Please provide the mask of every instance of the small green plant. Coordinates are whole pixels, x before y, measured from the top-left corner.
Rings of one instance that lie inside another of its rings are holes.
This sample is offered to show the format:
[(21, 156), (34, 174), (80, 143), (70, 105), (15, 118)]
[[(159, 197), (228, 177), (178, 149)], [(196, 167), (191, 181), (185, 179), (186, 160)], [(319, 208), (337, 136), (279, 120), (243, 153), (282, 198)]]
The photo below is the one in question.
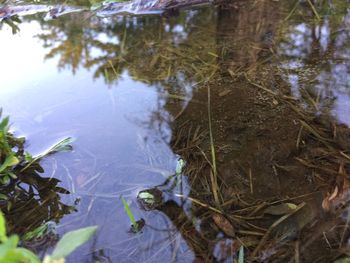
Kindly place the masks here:
[[(12, 178), (16, 179), (18, 177), (14, 174), (13, 169), (19, 162), (17, 155), (17, 153), (13, 150), (14, 146), (18, 147), (23, 146), (24, 138), (14, 138), (9, 132), (9, 117), (5, 117), (0, 122), (0, 179), (0, 184), (7, 184)], [(0, 119), (1, 117), (1, 109), (0, 111)]]
[[(8, 237), (6, 231), (6, 221), (1, 211), (0, 212), (0, 263), (39, 263), (42, 261), (34, 253), (29, 250), (24, 248), (18, 247), (19, 241), (19, 237), (16, 235), (12, 235)], [(65, 262), (64, 258), (74, 251), (77, 248), (89, 240), (96, 231), (97, 227), (93, 226), (77, 230), (66, 233), (62, 238), (57, 244), (52, 254), (45, 256), (43, 263), (55, 263), (59, 262), (61, 263)]]
[(120, 198), (121, 198), (124, 208), (128, 216), (131, 223), (131, 226), (130, 231), (134, 233), (137, 233), (141, 231), (145, 224), (145, 223), (144, 219), (141, 218), (140, 220), (136, 221), (136, 220), (130, 208), (130, 207), (125, 199), (121, 196)]
[[(23, 172), (34, 164), (39, 162), (43, 158), (49, 155), (59, 152), (70, 151), (72, 148), (71, 144), (73, 141), (73, 139), (69, 137), (62, 140), (57, 143), (46, 151), (34, 157), (28, 152), (24, 152), (24, 148), (25, 138), (23, 137), (16, 138), (10, 131), (9, 117), (1, 118), (2, 114), (2, 110), (0, 108), (0, 185), (7, 185), (11, 179), (17, 179), (16, 171)], [(20, 167), (20, 170), (15, 168)]]
[(18, 235), (13, 235), (9, 237), (7, 236), (6, 229), (6, 221), (1, 211), (0, 214), (0, 262), (12, 262), (14, 263), (19, 262), (17, 263), (23, 262), (38, 263), (41, 261), (40, 260), (34, 253), (27, 249), (18, 247), (19, 239)]

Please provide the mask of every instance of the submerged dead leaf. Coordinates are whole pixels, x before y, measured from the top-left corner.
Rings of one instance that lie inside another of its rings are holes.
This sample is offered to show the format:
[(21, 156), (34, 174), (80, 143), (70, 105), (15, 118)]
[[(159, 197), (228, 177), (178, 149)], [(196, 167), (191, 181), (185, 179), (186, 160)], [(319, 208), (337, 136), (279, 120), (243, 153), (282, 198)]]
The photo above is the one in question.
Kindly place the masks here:
[(328, 200), (331, 201), (337, 197), (338, 196), (338, 192), (339, 192), (338, 186), (335, 186), (335, 188), (333, 192), (329, 197)]
[(230, 222), (222, 215), (215, 213), (217, 214), (213, 214), (212, 218), (214, 222), (222, 232), (228, 236), (233, 237), (235, 236), (235, 233), (234, 228)]
[(265, 214), (276, 215), (284, 215), (293, 212), (297, 207), (298, 206), (292, 203), (283, 203), (278, 205), (267, 207), (264, 211)]
[(227, 95), (232, 92), (230, 91), (232, 90), (225, 90), (219, 93), (219, 97), (222, 97)]
[(345, 200), (349, 198), (350, 188), (350, 181), (348, 177), (347, 176), (343, 163), (341, 163), (339, 169), (339, 175), (337, 178), (337, 184), (335, 185), (333, 190), (327, 193), (322, 202), (322, 208), (326, 211), (328, 212), (334, 209), (341, 203)]
[(232, 247), (233, 249), (233, 251), (238, 251), (241, 246), (244, 246), (246, 248), (254, 247), (259, 244), (259, 239), (255, 236), (244, 236), (239, 238), (239, 243), (238, 241), (234, 243)]

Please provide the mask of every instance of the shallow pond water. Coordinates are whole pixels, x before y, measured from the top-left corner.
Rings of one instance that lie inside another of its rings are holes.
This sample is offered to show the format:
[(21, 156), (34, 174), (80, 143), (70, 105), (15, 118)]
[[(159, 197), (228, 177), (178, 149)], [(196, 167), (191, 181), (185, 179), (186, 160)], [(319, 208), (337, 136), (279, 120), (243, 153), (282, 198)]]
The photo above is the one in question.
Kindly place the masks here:
[[(303, 238), (289, 237), (283, 248), (272, 242), (270, 246), (263, 244), (256, 250), (258, 241), (275, 218), (261, 219), (262, 225), (253, 221), (256, 211), (240, 217), (234, 213), (259, 204), (257, 200), (268, 202), (292, 199), (310, 215), (302, 216), (280, 230), (289, 233), (286, 228), (299, 232), (307, 225), (322, 225), (310, 235), (318, 238), (317, 232), (326, 233), (330, 224), (345, 230), (340, 244), (345, 244), (348, 237), (343, 221), (338, 222), (325, 216), (319, 198), (331, 201), (326, 191), (334, 192), (334, 181), (328, 177), (319, 181), (319, 162), (309, 163), (302, 169), (294, 161), (311, 158), (308, 149), (319, 149), (317, 142), (310, 142), (300, 134), (306, 131), (318, 138), (313, 126), (299, 120), (297, 116), (308, 114), (322, 124), (335, 123), (340, 139), (335, 141), (344, 148), (332, 148), (348, 157), (350, 114), (349, 60), (350, 36), (348, 29), (350, 18), (347, 1), (335, 1), (330, 5), (317, 6), (322, 19), (318, 22), (312, 9), (304, 3), (294, 7), (292, 3), (268, 1), (236, 1), (231, 5), (190, 9), (165, 15), (123, 16), (105, 14), (99, 18), (92, 10), (63, 15), (55, 19), (44, 19), (45, 15), (41, 13), (4, 20), (0, 26), (0, 70), (1, 74), (0, 105), (11, 118), (13, 132), (26, 137), (29, 151), (37, 155), (64, 137), (74, 137), (73, 152), (57, 154), (44, 161), (45, 175), (62, 180), (60, 185), (72, 194), (60, 196), (65, 204), (75, 206), (76, 211), (57, 219), (59, 233), (86, 226), (99, 225), (98, 234), (69, 258), (67, 262), (232, 262), (239, 248), (238, 241), (226, 232), (210, 213), (219, 207), (232, 217), (239, 242), (245, 244), (247, 255), (252, 254), (260, 260), (275, 260), (281, 250), (284, 258), (295, 257), (294, 250), (303, 256)], [(186, 161), (185, 175), (169, 189), (163, 184), (165, 205), (150, 211), (144, 210), (136, 200), (139, 191), (161, 185), (175, 173), (179, 157)], [(126, 199), (137, 219), (144, 218), (146, 223), (140, 234), (129, 233), (130, 222), (124, 210), (120, 195)], [(314, 261), (325, 247), (331, 250), (340, 247), (336, 237), (332, 236), (319, 245), (305, 262)], [(338, 160), (324, 165), (330, 171), (333, 163), (349, 172), (349, 162)], [(219, 175), (219, 194), (215, 195), (215, 180), (209, 181), (213, 173)], [(217, 168), (213, 168), (211, 147), (215, 141)], [(314, 194), (321, 189), (320, 195), (312, 200), (294, 197)], [(321, 138), (329, 131), (320, 127)], [(335, 260), (340, 252), (336, 251), (329, 260)], [(248, 227), (250, 223), (258, 226), (253, 230)], [(240, 222), (247, 217), (248, 224)], [(279, 98), (290, 99), (287, 103)]]

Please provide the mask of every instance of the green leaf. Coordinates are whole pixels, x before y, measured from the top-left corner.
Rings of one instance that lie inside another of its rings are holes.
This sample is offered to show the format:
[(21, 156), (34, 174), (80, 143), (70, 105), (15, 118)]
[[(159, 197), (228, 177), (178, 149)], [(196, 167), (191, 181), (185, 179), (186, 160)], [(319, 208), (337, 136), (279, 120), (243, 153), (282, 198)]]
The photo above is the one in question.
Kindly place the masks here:
[(24, 156), (26, 161), (29, 162), (33, 161), (33, 157), (29, 152), (25, 152)]
[(3, 175), (1, 179), (0, 177), (0, 180), (1, 184), (6, 185), (10, 182), (10, 177), (6, 174), (4, 177)]
[(5, 132), (5, 134), (8, 130), (9, 126), (9, 117), (5, 117), (0, 123), (0, 130)]
[(49, 155), (59, 152), (69, 151), (72, 150), (72, 146), (71, 144), (74, 140), (73, 138), (69, 137), (66, 138), (56, 144), (48, 150), (43, 153), (42, 153), (35, 157), (26, 156), (25, 158), (27, 158), (27, 157), (32, 160), (28, 161), (27, 159), (28, 164), (23, 168), (22, 168), (21, 172), (22, 172), (29, 168), (32, 164)]
[(4, 216), (2, 212), (0, 210), (0, 240), (1, 242), (5, 242), (7, 240), (6, 229), (6, 221)]
[(284, 215), (293, 212), (297, 209), (297, 205), (296, 205), (292, 203), (283, 203), (276, 205), (267, 207), (264, 211), (265, 214), (276, 215)]
[(15, 179), (17, 179), (17, 176), (12, 172), (7, 172), (7, 175), (12, 178)]
[(70, 137), (68, 137), (64, 139), (56, 144), (51, 148), (47, 151), (46, 155), (49, 154), (51, 154), (59, 152), (64, 152), (72, 150), (72, 146), (71, 144), (73, 143), (74, 139)]
[(125, 199), (121, 196), (121, 199), (125, 210), (132, 224), (132, 225), (136, 226), (137, 225), (136, 220), (128, 204)]
[(6, 239), (6, 241), (1, 244), (1, 247), (3, 251), (3, 248), (9, 249), (13, 249), (17, 247), (19, 241), (19, 237), (17, 235), (14, 235), (10, 236), (10, 237)]
[(40, 260), (34, 253), (27, 249), (23, 248), (17, 248), (9, 250), (5, 256), (5, 261), (3, 262), (21, 262), (36, 263), (40, 263)]
[(241, 246), (239, 252), (238, 259), (238, 263), (244, 263), (244, 248), (245, 247)]
[[(19, 239), (17, 235), (13, 235), (10, 237), (4, 242), (0, 245), (0, 262), (15, 262), (17, 261), (9, 260), (8, 258), (11, 251), (11, 250), (16, 249), (17, 245), (18, 245)], [(17, 262), (19, 262), (18, 260)]]
[(9, 156), (8, 155), (4, 162), (0, 167), (0, 173), (6, 169), (7, 167), (11, 167), (18, 164), (19, 162), (18, 158), (16, 156), (12, 155)]
[(62, 238), (57, 244), (52, 254), (51, 258), (54, 259), (59, 259), (64, 258), (74, 251), (77, 248), (89, 240), (95, 233), (97, 229), (97, 226), (91, 226), (93, 227), (88, 227), (69, 232), (65, 234)]

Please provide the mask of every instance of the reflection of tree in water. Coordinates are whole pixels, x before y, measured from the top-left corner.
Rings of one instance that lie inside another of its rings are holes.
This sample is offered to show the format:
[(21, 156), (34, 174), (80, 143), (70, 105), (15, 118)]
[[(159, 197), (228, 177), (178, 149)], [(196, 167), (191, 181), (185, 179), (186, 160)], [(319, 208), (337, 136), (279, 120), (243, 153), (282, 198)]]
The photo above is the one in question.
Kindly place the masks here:
[[(291, 98), (293, 94), (287, 79), (293, 77), (293, 69), (285, 71), (277, 67), (280, 55), (290, 62), (303, 62), (300, 71), (305, 74), (305, 65), (312, 65), (317, 70), (312, 72), (318, 84), (327, 85), (330, 92), (334, 92), (334, 81), (326, 76), (337, 72), (337, 62), (346, 59), (346, 43), (342, 26), (326, 19), (321, 26), (310, 26), (305, 22), (301, 27), (291, 28), (290, 40), (279, 43), (278, 38), (287, 34), (277, 26), (285, 17), (281, 15), (281, 4), (268, 1), (258, 1), (253, 4), (237, 0), (233, 5), (219, 8), (217, 18), (205, 9), (182, 14), (177, 20), (151, 17), (129, 18), (109, 18), (105, 24), (94, 19), (88, 20), (90, 29), (85, 29), (82, 21), (75, 21), (78, 33), (76, 38), (68, 26), (57, 22), (45, 25), (57, 33), (39, 36), (50, 45), (57, 46), (50, 53), (50, 57), (60, 53), (60, 66), (70, 65), (75, 71), (79, 65), (95, 69), (94, 77), (104, 76), (108, 84), (119, 78), (125, 69), (132, 78), (148, 83), (157, 84), (166, 92), (178, 94), (185, 86), (200, 82), (197, 87), (191, 90), (192, 99), (182, 111), (173, 106), (174, 97), (168, 96), (164, 107), (176, 119), (172, 124), (172, 149), (186, 160), (191, 190), (189, 197), (199, 201), (191, 203), (193, 216), (202, 219), (198, 227), (176, 202), (170, 200), (157, 208), (170, 218), (197, 257), (212, 260), (214, 255), (220, 257), (213, 247), (224, 240), (216, 237), (221, 227), (212, 221), (213, 213), (207, 206), (221, 210), (234, 227), (237, 237), (225, 236), (234, 243), (220, 251), (228, 250), (227, 258), (236, 252), (237, 243), (246, 247), (248, 255), (259, 256), (261, 260), (290, 259), (296, 248), (303, 258), (312, 246), (320, 253), (327, 248), (329, 239), (315, 242), (324, 231), (332, 235), (328, 238), (339, 246), (339, 230), (329, 231), (335, 224), (342, 225), (335, 219), (320, 220), (322, 195), (317, 188), (337, 184), (338, 189), (345, 188), (343, 169), (348, 170), (348, 160), (340, 159), (338, 152), (347, 150), (332, 132), (330, 125), (342, 131), (328, 111), (323, 112), (322, 121), (315, 122), (314, 111), (304, 112), (294, 100), (288, 101), (280, 98)], [(210, 163), (210, 144), (206, 137), (208, 121), (207, 95), (208, 85), (211, 95), (213, 132), (217, 154), (220, 206), (213, 201)], [(271, 231), (266, 231), (277, 218), (265, 216), (263, 211), (270, 203), (277, 200), (286, 200), (299, 204), (301, 213), (293, 214)], [(331, 37), (324, 47), (319, 29), (329, 26), (337, 37)], [(298, 41), (300, 29), (304, 29), (311, 34), (301, 34), (306, 41), (301, 47), (305, 52), (291, 52), (298, 49), (290, 46)], [(327, 255), (308, 255), (310, 260), (318, 256), (336, 256), (338, 252)], [(300, 232), (309, 223), (316, 227)], [(300, 197), (292, 200), (288, 198), (306, 195), (311, 198)], [(70, 52), (77, 52), (72, 60), (69, 56)], [(326, 64), (315, 66), (315, 60)], [(308, 75), (305, 80), (310, 81), (312, 76)], [(308, 88), (308, 94), (316, 91)], [(332, 59), (324, 61), (325, 56)], [(62, 35), (66, 38), (62, 43)], [(339, 46), (343, 51), (339, 54)], [(326, 141), (318, 140), (325, 137)]]
[(5, 214), (9, 225), (8, 226), (9, 232), (21, 234), (30, 231), (44, 223), (51, 220), (57, 222), (66, 214), (71, 213), (74, 209), (74, 207), (63, 204), (61, 200), (60, 194), (68, 194), (68, 191), (58, 186), (59, 180), (55, 178), (46, 178), (39, 175), (45, 170), (37, 163), (24, 172), (18, 174), (18, 179), (13, 181), (8, 185), (2, 187), (1, 192), (9, 198), (5, 201), (2, 201), (0, 207)]
[(82, 62), (88, 60), (90, 56), (90, 52), (93, 47), (92, 43), (97, 36), (96, 32), (89, 30), (84, 30), (85, 20), (88, 19), (83, 13), (78, 15), (70, 15), (61, 19), (50, 21), (46, 23), (42, 23), (42, 28), (48, 33), (43, 33), (37, 36), (44, 41), (44, 46), (50, 48), (50, 52), (46, 56), (47, 59), (59, 56), (59, 60), (58, 69), (70, 68), (74, 74)]
[(293, 88), (294, 95), (301, 96), (306, 104), (307, 104), (315, 111), (321, 112), (334, 110), (338, 97), (350, 97), (348, 66), (349, 40), (350, 35), (346, 29), (349, 24), (349, 13), (346, 14), (346, 8), (342, 2), (336, 1), (332, 7), (327, 11), (322, 11), (327, 14), (323, 20), (318, 24), (300, 22), (300, 18), (296, 17), (292, 17), (290, 26), (285, 28), (284, 33), (284, 37), (280, 43), (279, 54), (285, 62), (283, 67), (287, 74)]
[[(44, 29), (50, 30), (48, 34), (44, 33), (37, 37), (44, 40), (45, 47), (51, 48), (48, 58), (60, 55), (59, 67), (69, 66), (75, 71), (79, 65), (95, 69), (94, 77), (104, 76), (108, 83), (118, 79), (123, 71), (127, 69), (132, 78), (149, 83), (160, 83), (164, 84), (168, 81), (173, 87), (177, 78), (182, 82), (197, 78), (202, 78), (213, 70), (211, 61), (215, 58), (210, 52), (215, 51), (213, 39), (206, 34), (202, 34), (198, 29), (207, 25), (209, 21), (216, 20), (208, 9), (193, 11), (190, 16), (183, 14), (177, 19), (168, 19), (160, 17), (121, 17), (101, 19), (93, 18), (81, 19), (81, 15), (71, 15), (56, 21), (43, 24)], [(213, 23), (212, 30), (216, 28)]]
[[(61, 200), (61, 194), (70, 194), (67, 190), (58, 186), (60, 180), (52, 177), (42, 177), (40, 174), (45, 172), (40, 163), (41, 158), (28, 163), (24, 156), (24, 140), (20, 139), (14, 139), (10, 136), (9, 143), (11, 147), (17, 150), (16, 156), (21, 162), (12, 169), (13, 177), (5, 183), (1, 183), (0, 190), (1, 194), (0, 209), (6, 216), (7, 226), (8, 232), (12, 234), (15, 233), (23, 237), (30, 232), (49, 224), (53, 226), (61, 220), (66, 214), (70, 214), (75, 210), (74, 206), (65, 205)], [(27, 246), (36, 251), (42, 251), (53, 245), (52, 243), (58, 240), (55, 230), (51, 227), (48, 231), (42, 231), (41, 236), (33, 236), (22, 240), (24, 246)]]

